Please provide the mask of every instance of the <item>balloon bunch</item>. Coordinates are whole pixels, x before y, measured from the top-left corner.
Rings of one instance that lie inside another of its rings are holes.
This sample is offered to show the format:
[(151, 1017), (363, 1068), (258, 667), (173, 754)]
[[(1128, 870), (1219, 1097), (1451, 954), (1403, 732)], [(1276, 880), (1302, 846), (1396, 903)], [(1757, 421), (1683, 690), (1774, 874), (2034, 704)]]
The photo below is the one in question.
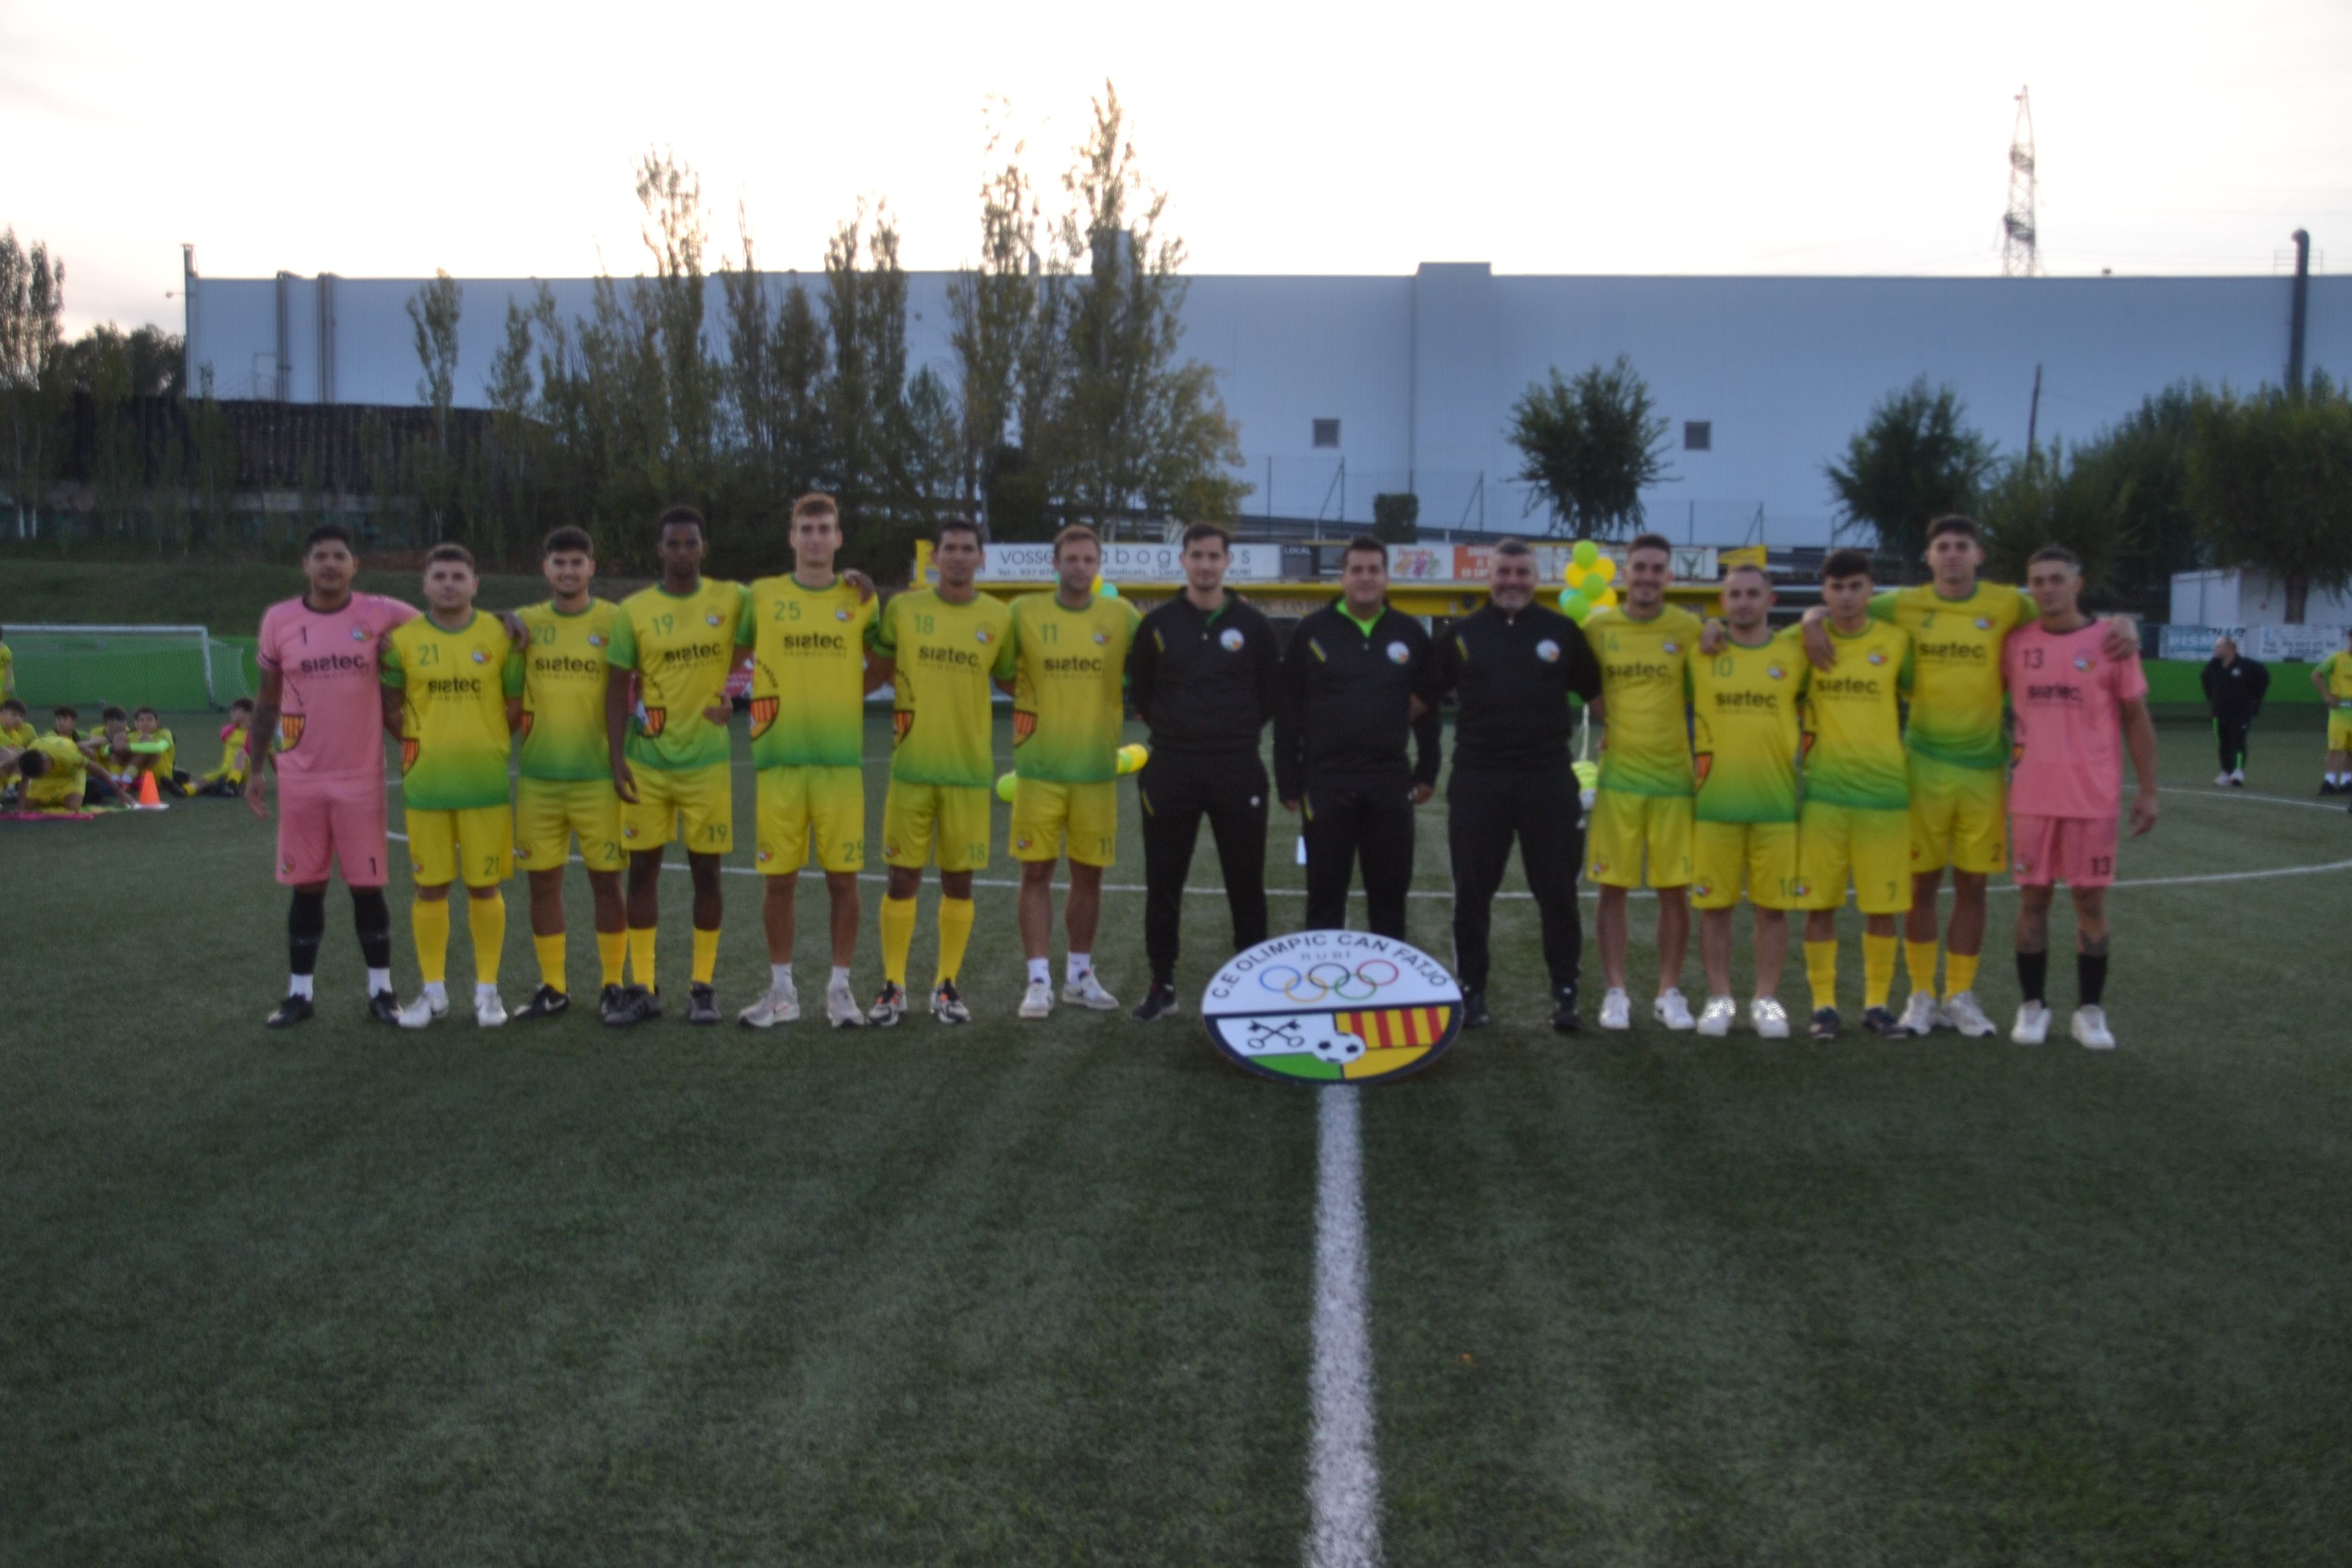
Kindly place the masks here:
[(1098, 596), (1112, 598), (1117, 598), (1120, 596), (1118, 589), (1115, 584), (1108, 583), (1098, 574), (1095, 578), (1091, 585), (1093, 593)]
[(1594, 542), (1588, 540), (1576, 542), (1564, 573), (1566, 586), (1559, 596), (1560, 611), (1580, 625), (1594, 609), (1613, 607), (1621, 601), (1612, 584), (1619, 570), (1614, 559), (1602, 555)]

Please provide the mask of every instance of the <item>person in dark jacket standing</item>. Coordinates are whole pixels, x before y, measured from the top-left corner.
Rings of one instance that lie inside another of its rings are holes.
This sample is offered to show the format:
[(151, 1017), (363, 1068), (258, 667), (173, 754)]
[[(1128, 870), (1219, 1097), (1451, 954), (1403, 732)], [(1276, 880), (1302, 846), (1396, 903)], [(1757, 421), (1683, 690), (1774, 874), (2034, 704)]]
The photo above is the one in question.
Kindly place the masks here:
[(2262, 662), (2242, 657), (2235, 640), (2224, 635), (2217, 642), (2213, 657), (2200, 673), (2201, 685), (2212, 712), (2219, 749), (2221, 772), (2214, 782), (2217, 785), (2241, 787), (2246, 783), (2243, 770), (2251, 723), (2258, 714), (2269, 684), (2269, 671)]
[[(1286, 810), (1304, 810), (1307, 863), (1307, 930), (1342, 929), (1356, 859), (1361, 857), (1370, 928), (1378, 934), (1404, 941), (1406, 900), (1414, 863), (1414, 807), (1431, 798), (1440, 766), (1440, 720), (1425, 691), (1432, 644), (1420, 622), (1386, 605), (1387, 552), (1379, 541), (1359, 535), (1343, 551), (1340, 600), (1306, 617), (1292, 637), (1284, 659), (1284, 700), (1276, 725), (1276, 786)], [(1415, 741), (1419, 764), (1408, 766), (1407, 734)]]
[(1259, 735), (1281, 703), (1280, 646), (1265, 616), (1222, 585), (1230, 562), (1230, 534), (1206, 521), (1190, 526), (1181, 538), (1186, 590), (1142, 618), (1126, 662), (1130, 700), (1150, 731), (1149, 760), (1137, 779), (1145, 854), (1145, 947), (1152, 973), (1149, 992), (1130, 1016), (1142, 1023), (1178, 1011), (1174, 979), (1184, 889), (1203, 816), (1210, 822), (1231, 912), (1235, 952), (1267, 940), (1268, 916), (1264, 878), (1270, 786), (1259, 752)]
[(1526, 878), (1539, 912), (1543, 952), (1553, 995), (1552, 1026), (1565, 1033), (1580, 1028), (1577, 1002), (1582, 934), (1574, 883), (1582, 855), (1580, 790), (1570, 756), (1570, 693), (1588, 703), (1601, 692), (1601, 670), (1579, 627), (1566, 616), (1534, 603), (1537, 577), (1534, 552), (1522, 542), (1507, 539), (1493, 552), (1489, 605), (1449, 626), (1435, 639), (1433, 687), (1459, 696), (1453, 763), (1447, 789), (1449, 845), (1453, 876), (1454, 964), (1463, 989), (1465, 1026), (1478, 1027), (1492, 1022), (1486, 1003), (1492, 903), (1517, 838)]

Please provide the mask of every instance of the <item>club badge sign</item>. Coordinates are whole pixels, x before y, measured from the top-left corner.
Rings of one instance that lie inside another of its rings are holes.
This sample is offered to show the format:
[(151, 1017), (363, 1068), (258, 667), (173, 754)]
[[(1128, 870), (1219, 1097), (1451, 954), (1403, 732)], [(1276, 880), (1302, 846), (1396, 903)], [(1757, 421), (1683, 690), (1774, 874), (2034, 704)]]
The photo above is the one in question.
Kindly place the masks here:
[(1202, 1014), (1212, 1042), (1234, 1064), (1260, 1076), (1291, 1081), (1369, 1083), (1407, 1076), (1436, 1060), (1461, 1030), (1461, 989), (1443, 964), (1406, 943), (1361, 931), (1318, 931), (1276, 938), (1238, 953), (1213, 978), (1202, 998)]

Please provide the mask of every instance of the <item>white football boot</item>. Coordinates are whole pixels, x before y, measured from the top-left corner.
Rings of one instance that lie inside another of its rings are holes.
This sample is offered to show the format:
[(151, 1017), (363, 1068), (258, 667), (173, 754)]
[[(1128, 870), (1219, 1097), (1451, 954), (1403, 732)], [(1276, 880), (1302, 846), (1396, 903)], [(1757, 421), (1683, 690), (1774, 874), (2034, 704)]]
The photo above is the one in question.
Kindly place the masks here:
[(2217, 775), (2213, 783), (2218, 787), (2226, 787), (2231, 785), (2232, 782), (2232, 775), (2231, 772), (2225, 771)]
[(1050, 1016), (1054, 1006), (1053, 988), (1050, 981), (1039, 980), (1028, 983), (1017, 1012), (1018, 1017), (1026, 1020), (1038, 1020)]
[(2102, 1006), (2080, 1006), (2074, 1012), (2071, 1027), (2073, 1037), (2085, 1048), (2095, 1050), (2114, 1050), (2116, 1047), (2116, 1040), (2109, 1028)]
[(867, 1018), (846, 979), (829, 982), (825, 995), (826, 1017), (834, 1028), (854, 1028), (866, 1026)]
[(1736, 1001), (1729, 995), (1720, 995), (1708, 998), (1696, 1022), (1696, 1028), (1697, 1035), (1711, 1037), (1723, 1037), (1728, 1035), (1736, 1019), (1738, 1011)]
[(1611, 989), (1605, 993), (1598, 1016), (1598, 1026), (1604, 1030), (1622, 1032), (1630, 1028), (1630, 997), (1622, 989)]
[(446, 993), (437, 995), (430, 988), (421, 993), (413, 1002), (401, 1008), (397, 1017), (400, 1026), (408, 1029), (423, 1029), (446, 1014), (448, 1007)]
[(1931, 1034), (1941, 1020), (1934, 993), (1924, 990), (1915, 990), (1910, 995), (1901, 1020), (1903, 1026), (1913, 1037), (1923, 1037)]
[(1992, 1037), (1999, 1030), (1970, 991), (1954, 994), (1939, 1010), (1942, 1019), (1965, 1037), (1974, 1039)]
[(1096, 973), (1090, 968), (1076, 979), (1066, 982), (1061, 991), (1061, 1001), (1082, 1005), (1096, 1011), (1116, 1010), (1119, 1005), (1117, 998), (1101, 985)]
[(509, 1020), (509, 1015), (495, 986), (478, 985), (474, 1005), (475, 1017), (478, 1026), (493, 1027), (504, 1026)]
[(1674, 1031), (1688, 1031), (1694, 1028), (1696, 1023), (1679, 989), (1671, 988), (1659, 995), (1654, 1003), (1653, 1014), (1654, 1021)]
[(2021, 1005), (2010, 1036), (2013, 1043), (2025, 1046), (2040, 1046), (2045, 1042), (2052, 1016), (2049, 1008), (2042, 1003), (2027, 1002)]
[(794, 985), (789, 980), (772, 987), (737, 1015), (742, 1026), (763, 1029), (797, 1021), (801, 1016), (801, 1009)]
[(1749, 1014), (1751, 1025), (1759, 1037), (1769, 1039), (1787, 1039), (1790, 1034), (1787, 1012), (1778, 999), (1759, 997), (1750, 1000)]

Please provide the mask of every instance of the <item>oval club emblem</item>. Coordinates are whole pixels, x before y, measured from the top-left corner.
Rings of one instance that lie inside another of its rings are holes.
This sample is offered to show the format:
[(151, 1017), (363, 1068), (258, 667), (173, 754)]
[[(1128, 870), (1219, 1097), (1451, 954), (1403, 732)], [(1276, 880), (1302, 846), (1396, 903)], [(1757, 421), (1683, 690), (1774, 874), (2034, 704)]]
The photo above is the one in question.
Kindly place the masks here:
[(1238, 652), (1243, 648), (1244, 642), (1244, 635), (1236, 628), (1227, 627), (1219, 637), (1220, 645), (1229, 652)]
[(1386, 646), (1386, 656), (1394, 664), (1402, 666), (1408, 662), (1410, 656), (1410, 649), (1402, 642), (1392, 642)]
[(1201, 1007), (1204, 1025), (1220, 1055), (1251, 1073), (1285, 1081), (1369, 1083), (1407, 1076), (1436, 1060), (1454, 1041), (1461, 1027), (1461, 991), (1444, 965), (1406, 943), (1362, 931), (1318, 931), (1275, 938), (1239, 953), (1220, 969), (1205, 991)]
[(1548, 664), (1556, 662), (1560, 656), (1560, 646), (1555, 641), (1548, 638), (1539, 641), (1535, 647), (1535, 650), (1539, 659)]

